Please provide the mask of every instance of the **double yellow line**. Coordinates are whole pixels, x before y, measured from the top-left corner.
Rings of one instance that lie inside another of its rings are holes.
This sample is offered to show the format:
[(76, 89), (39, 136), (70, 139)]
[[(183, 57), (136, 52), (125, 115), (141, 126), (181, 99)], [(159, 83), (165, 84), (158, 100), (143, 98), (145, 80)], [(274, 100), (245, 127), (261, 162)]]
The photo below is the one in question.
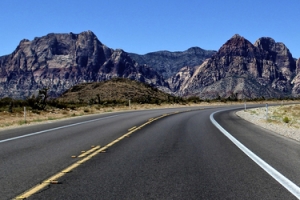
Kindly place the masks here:
[(60, 172), (52, 176), (41, 183), (33, 187), (15, 198), (13, 199), (25, 199), (31, 196), (46, 187), (50, 184), (55, 184), (59, 183), (58, 179), (65, 175), (65, 174), (70, 172), (93, 157), (97, 155), (102, 152), (105, 152), (108, 148), (112, 146), (118, 142), (129, 136), (136, 131), (153, 122), (160, 119), (170, 115), (176, 114), (181, 112), (173, 112), (175, 113), (165, 114), (158, 117), (149, 119), (147, 122), (137, 127), (135, 126), (128, 130), (128, 132), (105, 146), (101, 148), (98, 146), (95, 147), (86, 152), (84, 152), (80, 155), (77, 157), (80, 158), (84, 157), (84, 158), (71, 165), (64, 169)]

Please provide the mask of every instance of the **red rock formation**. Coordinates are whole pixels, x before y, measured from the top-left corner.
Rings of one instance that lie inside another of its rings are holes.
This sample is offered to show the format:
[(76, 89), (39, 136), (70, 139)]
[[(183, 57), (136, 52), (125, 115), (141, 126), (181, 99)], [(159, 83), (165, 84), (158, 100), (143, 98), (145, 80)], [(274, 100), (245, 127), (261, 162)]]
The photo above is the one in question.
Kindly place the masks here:
[(200, 66), (198, 68), (190, 79), (179, 89), (179, 93), (185, 95), (197, 95), (203, 98), (215, 98), (220, 97), (227, 98), (233, 94), (237, 94), (239, 98), (256, 98), (265, 97), (269, 98), (273, 97), (277, 97), (277, 98), (291, 95), (292, 86), (291, 82), (295, 74), (296, 64), (291, 54), (284, 44), (280, 43), (276, 43), (272, 38), (261, 38), (256, 41), (254, 45), (244, 38), (238, 35), (234, 35), (231, 39), (226, 42), (213, 57), (209, 59)]
[(32, 41), (26, 40), (22, 40), (17, 48), (12, 54), (0, 58), (0, 88), (1, 92), (0, 97), (8, 96), (16, 98), (25, 98), (34, 94), (41, 88), (46, 87), (50, 88), (49, 92), (51, 96), (57, 96), (77, 83), (100, 81), (109, 79), (113, 77), (122, 77), (140, 81), (153, 85), (160, 86), (167, 86), (162, 77), (146, 65), (141, 66), (129, 57), (127, 53), (121, 50), (113, 50), (102, 44), (90, 30), (79, 34), (49, 34), (43, 37), (37, 37)]

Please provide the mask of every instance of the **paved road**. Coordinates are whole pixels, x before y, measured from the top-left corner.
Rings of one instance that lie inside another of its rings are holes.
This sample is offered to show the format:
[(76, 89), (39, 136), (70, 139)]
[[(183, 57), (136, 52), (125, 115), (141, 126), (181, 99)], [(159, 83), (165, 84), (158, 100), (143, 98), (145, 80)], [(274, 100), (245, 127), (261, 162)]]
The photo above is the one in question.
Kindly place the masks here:
[[(11, 199), (69, 166), (82, 158), (71, 158), (72, 155), (80, 155), (81, 151), (91, 149), (91, 145), (99, 145), (104, 146), (125, 134), (132, 127), (144, 124), (151, 118), (155, 118), (167, 113), (172, 113), (148, 124), (108, 148), (105, 153), (99, 153), (59, 179), (60, 184), (50, 184), (39, 192), (29, 197), (29, 199), (296, 199), (293, 195), (247, 156), (210, 122), (210, 115), (221, 108), (198, 109), (174, 114), (174, 111), (186, 111), (192, 108), (182, 108), (169, 110), (157, 110), (123, 113), (113, 113), (105, 115), (97, 115), (79, 119), (66, 120), (62, 122), (36, 126), (2, 132), (0, 132), (0, 157), (1, 161), (0, 174), (0, 199)], [(232, 111), (215, 114), (214, 118), (229, 132), (252, 151), (297, 185), (300, 185), (299, 157), (300, 153), (299, 143), (275, 135), (265, 130), (250, 124), (236, 117)], [(28, 137), (7, 141), (5, 139), (31, 133), (41, 133)], [(65, 128), (44, 132), (39, 131), (62, 126)], [(69, 126), (86, 120), (86, 123)]]

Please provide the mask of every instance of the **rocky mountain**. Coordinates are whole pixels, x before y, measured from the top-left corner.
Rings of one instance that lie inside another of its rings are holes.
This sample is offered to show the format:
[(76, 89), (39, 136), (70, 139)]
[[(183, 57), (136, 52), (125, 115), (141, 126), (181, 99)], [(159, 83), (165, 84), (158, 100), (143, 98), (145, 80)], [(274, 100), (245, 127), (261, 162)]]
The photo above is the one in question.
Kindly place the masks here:
[(190, 67), (186, 66), (186, 67), (181, 68), (177, 73), (168, 79), (169, 86), (171, 90), (172, 91), (180, 95), (180, 90), (182, 86), (186, 85), (192, 76), (195, 71), (196, 67)]
[(211, 57), (217, 51), (205, 50), (198, 47), (192, 47), (185, 51), (180, 52), (160, 51), (149, 53), (142, 55), (131, 53), (129, 53), (130, 57), (132, 58), (140, 64), (145, 64), (152, 67), (156, 71), (162, 75), (166, 79), (170, 78), (175, 74), (183, 67), (193, 67), (202, 64), (204, 60)]
[[(272, 38), (264, 37), (259, 39), (253, 44), (239, 35), (235, 35), (221, 47), (218, 52), (208, 59), (201, 65), (197, 67), (190, 79), (183, 76), (183, 80), (178, 80), (174, 82), (182, 81), (182, 83), (176, 92), (178, 95), (187, 96), (194, 95), (209, 99), (221, 97), (226, 98), (230, 96), (236, 96), (241, 99), (245, 98), (249, 99), (254, 98), (269, 98), (273, 97), (278, 98), (292, 95), (295, 96), (299, 95), (299, 87), (295, 87), (300, 82), (296, 75), (296, 63), (288, 49), (283, 43), (276, 43)], [(174, 76), (181, 77), (180, 73)]]
[(114, 50), (106, 46), (99, 41), (93, 32), (87, 31), (79, 34), (49, 34), (43, 37), (37, 37), (31, 41), (24, 39), (20, 43), (14, 52), (9, 55), (0, 57), (0, 91), (1, 89), (0, 98), (7, 96), (15, 98), (25, 98), (34, 94), (40, 89), (44, 87), (49, 87), (49, 94), (52, 96), (58, 96), (72, 86), (80, 83), (107, 80), (113, 77), (122, 77), (143, 82), (163, 88), (168, 88), (168, 83), (155, 71), (146, 65), (140, 65), (130, 57), (127, 53), (122, 50)]
[(230, 39), (217, 51), (207, 51), (200, 48), (194, 47), (182, 52), (159, 51), (141, 55), (126, 52), (120, 49), (114, 50), (101, 43), (92, 31), (87, 31), (79, 34), (51, 34), (41, 37), (36, 37), (31, 41), (23, 39), (12, 54), (0, 57), (0, 97), (25, 98), (37, 93), (38, 90), (45, 87), (49, 88), (49, 94), (53, 97), (58, 96), (76, 84), (104, 81), (116, 77), (126, 78), (146, 83), (166, 92), (182, 96), (198, 96), (203, 99), (226, 98), (234, 96), (240, 99), (259, 98), (300, 97), (300, 59), (294, 59), (288, 48), (284, 44), (267, 37), (260, 38), (253, 44), (240, 35), (235, 35)]
[(296, 62), (296, 76), (293, 80), (292, 83), (294, 86), (292, 90), (292, 95), (296, 97), (300, 97), (300, 57)]

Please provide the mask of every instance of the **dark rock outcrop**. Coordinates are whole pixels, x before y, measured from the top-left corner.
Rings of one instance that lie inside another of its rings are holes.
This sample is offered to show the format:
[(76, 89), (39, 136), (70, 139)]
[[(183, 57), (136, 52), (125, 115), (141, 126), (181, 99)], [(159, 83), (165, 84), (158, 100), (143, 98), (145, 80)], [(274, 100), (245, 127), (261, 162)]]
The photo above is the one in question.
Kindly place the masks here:
[(149, 66), (153, 67), (154, 70), (163, 75), (164, 78), (167, 79), (171, 77), (179, 71), (183, 67), (192, 67), (197, 66), (202, 64), (204, 60), (211, 57), (217, 51), (204, 50), (198, 47), (192, 47), (185, 51), (181, 52), (160, 51), (149, 53), (142, 55), (131, 53), (128, 54), (136, 61), (140, 64), (145, 64)]
[(26, 40), (22, 40), (16, 49), (12, 54), (6, 56), (0, 57), (0, 88), (1, 92), (0, 97), (9, 96), (15, 98), (25, 98), (36, 93), (38, 89), (45, 87), (49, 87), (49, 94), (54, 97), (57, 96), (74, 85), (80, 83), (107, 80), (113, 77), (121, 77), (136, 80), (160, 87), (168, 88), (168, 85), (159, 74), (146, 65), (139, 65), (125, 52), (121, 50), (114, 50), (102, 44), (90, 30), (79, 34), (49, 34), (43, 37), (37, 37), (32, 41)]
[(257, 40), (254, 45), (244, 38), (236, 34), (221, 47), (217, 53), (197, 68), (191, 78), (182, 85), (176, 93), (184, 96), (195, 95), (205, 98), (217, 98), (219, 97), (226, 98), (235, 94), (239, 99), (245, 98), (249, 99), (262, 97), (269, 98), (276, 98), (290, 96), (293, 86), (291, 83), (296, 74), (296, 64), (291, 54), (284, 44), (280, 43), (276, 43), (273, 39), (264, 37)]

